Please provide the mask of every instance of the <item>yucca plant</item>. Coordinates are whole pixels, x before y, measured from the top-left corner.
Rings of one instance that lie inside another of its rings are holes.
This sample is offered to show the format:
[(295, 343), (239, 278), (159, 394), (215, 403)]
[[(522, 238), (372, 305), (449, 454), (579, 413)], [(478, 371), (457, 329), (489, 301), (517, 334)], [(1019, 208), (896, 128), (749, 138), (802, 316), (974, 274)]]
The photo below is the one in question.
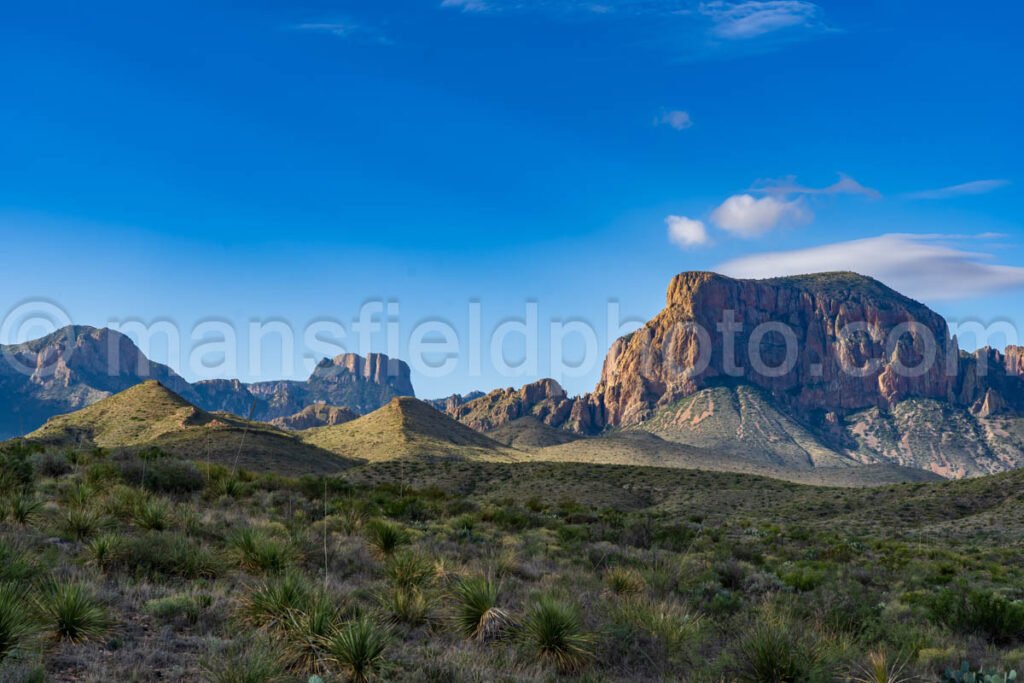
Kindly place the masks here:
[(328, 595), (321, 593), (309, 599), (305, 609), (291, 609), (281, 621), (283, 648), (287, 662), (292, 669), (305, 673), (323, 674), (326, 670), (323, 644), (336, 630), (340, 622), (341, 614), (333, 599)]
[(521, 633), (524, 643), (534, 651), (538, 659), (552, 663), (560, 672), (567, 673), (579, 671), (592, 659), (594, 639), (592, 635), (585, 632), (578, 611), (570, 604), (548, 596), (544, 596), (537, 599), (529, 609), (523, 623)]
[(499, 585), (484, 575), (457, 580), (452, 587), (452, 594), (455, 600), (453, 619), (456, 629), (465, 637), (483, 640), (499, 635), (511, 625), (511, 619), (507, 612), (497, 606), (499, 591)]
[(903, 675), (905, 664), (898, 659), (891, 660), (885, 650), (877, 649), (868, 653), (868, 662), (850, 677), (856, 683), (907, 683), (912, 679)]
[(432, 605), (432, 601), (426, 592), (416, 586), (406, 587), (396, 586), (384, 592), (379, 598), (379, 602), (382, 608), (394, 622), (404, 623), (413, 626), (418, 626), (428, 621)]
[(396, 554), (390, 558), (385, 566), (385, 573), (395, 587), (406, 589), (422, 587), (427, 584), (434, 574), (434, 568), (431, 562), (427, 559), (414, 552), (403, 552)]
[(43, 504), (31, 494), (22, 492), (11, 497), (8, 509), (11, 519), (16, 523), (23, 526), (30, 524), (38, 514), (42, 508)]
[(273, 537), (260, 530), (251, 528), (246, 528), (238, 531), (229, 539), (229, 544), (239, 564), (243, 569), (273, 573), (280, 573), (292, 565), (295, 558), (295, 553), (292, 547), (285, 541)]
[(620, 596), (629, 597), (641, 594), (646, 590), (646, 582), (643, 576), (639, 572), (634, 569), (620, 567), (616, 567), (609, 570), (605, 576), (605, 581), (608, 592)]
[(89, 557), (89, 561), (101, 570), (106, 570), (120, 559), (124, 544), (121, 537), (111, 534), (102, 534), (90, 540), (86, 546)]
[(409, 535), (407, 531), (398, 525), (388, 521), (378, 519), (372, 521), (366, 525), (366, 533), (368, 542), (376, 554), (380, 557), (391, 557), (400, 546), (409, 543)]
[(144, 529), (158, 531), (163, 531), (171, 525), (172, 510), (170, 505), (164, 499), (152, 497), (143, 500), (133, 512), (132, 521), (138, 526)]
[(78, 642), (99, 637), (107, 631), (110, 623), (106, 610), (87, 587), (80, 583), (57, 581), (46, 587), (39, 604), (40, 610), (46, 621), (46, 626), (57, 639)]
[(737, 641), (734, 656), (738, 665), (737, 680), (759, 683), (779, 681), (793, 681), (806, 680), (815, 672), (819, 658), (819, 652), (809, 645), (798, 630), (786, 620), (775, 614), (769, 614), (756, 621)]
[(377, 624), (370, 618), (365, 616), (343, 626), (323, 643), (328, 658), (345, 672), (352, 683), (366, 683), (380, 668), (384, 661), (384, 654), (390, 639), (390, 632)]
[(92, 508), (76, 506), (66, 510), (60, 520), (60, 528), (63, 535), (71, 540), (82, 541), (92, 537), (98, 530), (104, 526), (106, 521), (100, 513)]
[(37, 625), (32, 617), (29, 607), (24, 600), (24, 588), (15, 583), (7, 582), (0, 584), (0, 661), (2, 661), (30, 637), (38, 631)]
[(255, 628), (270, 627), (284, 627), (293, 612), (303, 612), (308, 609), (314, 596), (314, 592), (305, 578), (296, 572), (287, 572), (281, 576), (269, 579), (259, 584), (246, 596), (242, 599), (239, 611), (239, 617), (244, 624)]

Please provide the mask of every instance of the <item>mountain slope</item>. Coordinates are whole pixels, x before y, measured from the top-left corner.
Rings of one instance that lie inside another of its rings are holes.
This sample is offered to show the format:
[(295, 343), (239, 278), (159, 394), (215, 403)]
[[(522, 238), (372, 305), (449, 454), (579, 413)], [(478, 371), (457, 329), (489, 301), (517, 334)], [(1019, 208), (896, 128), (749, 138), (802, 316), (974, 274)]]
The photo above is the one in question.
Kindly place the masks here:
[(341, 425), (311, 430), (303, 434), (304, 441), (317, 447), (345, 456), (375, 461), (407, 457), (455, 457), (485, 459), (510, 459), (512, 452), (485, 436), (453, 420), (424, 402), (408, 397), (395, 397), (388, 405), (358, 419)]
[(298, 431), (341, 424), (357, 419), (359, 415), (346, 408), (318, 403), (306, 407), (296, 414), (271, 420), (270, 424), (278, 428), (290, 431)]
[(521, 450), (530, 450), (569, 443), (582, 438), (569, 432), (552, 427), (534, 416), (529, 415), (511, 421), (484, 433), (491, 439), (505, 446)]
[(110, 449), (137, 449), (155, 447), (178, 456), (231, 464), (258, 471), (274, 471), (289, 474), (336, 472), (350, 465), (354, 462), (311, 446), (290, 435), (263, 424), (250, 422), (226, 413), (209, 413), (199, 409), (155, 381), (146, 381), (75, 412), (51, 418), (44, 426), (28, 435), (27, 439), (53, 445), (88, 448), (97, 446)]

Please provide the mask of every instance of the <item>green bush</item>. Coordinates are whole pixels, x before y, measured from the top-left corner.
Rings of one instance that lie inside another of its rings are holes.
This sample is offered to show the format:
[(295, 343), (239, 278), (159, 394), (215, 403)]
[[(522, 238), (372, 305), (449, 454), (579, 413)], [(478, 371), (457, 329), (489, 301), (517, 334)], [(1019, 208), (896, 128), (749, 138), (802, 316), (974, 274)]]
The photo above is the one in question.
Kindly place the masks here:
[(366, 525), (366, 531), (367, 541), (379, 557), (390, 557), (401, 546), (409, 543), (410, 539), (407, 531), (397, 524), (384, 520), (377, 519), (370, 522)]
[(238, 531), (230, 537), (228, 543), (238, 563), (243, 569), (275, 573), (280, 573), (293, 564), (296, 553), (288, 542), (271, 536), (260, 530), (251, 528), (246, 528)]
[(57, 638), (77, 642), (97, 638), (106, 632), (110, 624), (106, 609), (96, 599), (87, 587), (79, 583), (58, 581), (47, 587), (40, 601), (40, 608), (47, 627)]
[(933, 621), (967, 633), (980, 633), (993, 643), (1002, 644), (1019, 641), (1024, 637), (1024, 602), (1010, 600), (992, 591), (960, 589), (946, 589), (935, 595), (929, 602), (929, 608)]
[(151, 531), (125, 539), (123, 550), (111, 563), (111, 567), (152, 577), (161, 576), (174, 576), (187, 579), (216, 578), (223, 570), (223, 564), (219, 558), (206, 547), (182, 534), (175, 532), (159, 532)]
[(256, 628), (273, 627), (284, 627), (292, 612), (304, 612), (309, 608), (314, 597), (314, 591), (308, 581), (300, 574), (291, 570), (278, 577), (273, 577), (256, 585), (240, 602), (239, 617), (243, 623)]
[(341, 627), (324, 642), (327, 657), (339, 666), (354, 683), (365, 683), (380, 669), (384, 661), (384, 655), (391, 636), (388, 630), (381, 627), (368, 617), (363, 617)]
[(461, 579), (455, 582), (451, 590), (454, 601), (453, 610), (453, 621), (457, 630), (464, 636), (469, 638), (484, 639), (497, 636), (510, 626), (511, 620), (508, 613), (498, 607), (499, 586), (488, 577), (478, 576)]
[(32, 616), (30, 608), (24, 599), (25, 590), (22, 586), (11, 582), (0, 583), (0, 662), (24, 643), (33, 635), (38, 632), (38, 628)]
[(552, 663), (560, 672), (569, 673), (581, 670), (593, 657), (594, 637), (583, 630), (582, 622), (577, 610), (567, 603), (548, 596), (542, 596), (533, 603), (528, 610), (522, 626), (522, 639), (538, 659)]

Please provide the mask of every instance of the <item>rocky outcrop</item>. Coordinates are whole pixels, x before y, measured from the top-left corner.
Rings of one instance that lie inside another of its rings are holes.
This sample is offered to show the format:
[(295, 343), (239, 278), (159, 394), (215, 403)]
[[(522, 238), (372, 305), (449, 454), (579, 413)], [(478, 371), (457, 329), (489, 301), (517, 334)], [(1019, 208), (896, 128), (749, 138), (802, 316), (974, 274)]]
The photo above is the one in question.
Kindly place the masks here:
[(149, 361), (130, 338), (115, 331), (84, 326), (71, 326), (30, 342), (0, 347), (0, 439), (25, 434), (39, 427), (50, 417), (77, 410), (150, 379), (159, 381), (163, 385), (188, 400), (193, 400), (196, 395), (190, 384), (167, 366)]
[(299, 431), (313, 428), (337, 425), (357, 419), (359, 415), (346, 408), (318, 403), (307, 407), (293, 415), (274, 419), (269, 422), (276, 427), (290, 431)]
[(437, 410), (450, 414), (454, 413), (456, 409), (469, 402), (482, 397), (486, 394), (481, 391), (472, 391), (467, 394), (453, 394), (447, 397), (436, 399), (428, 399), (424, 401), (433, 407)]
[(656, 409), (702, 389), (723, 384), (747, 383), (766, 391), (783, 404), (799, 413), (839, 414), (875, 406), (886, 409), (911, 396), (946, 400), (954, 395), (958, 354), (955, 341), (949, 338), (945, 321), (936, 313), (872, 279), (847, 272), (765, 280), (737, 280), (707, 272), (689, 272), (675, 277), (668, 289), (666, 308), (641, 329), (614, 342), (606, 359), (599, 384), (575, 415), (581, 428), (595, 429), (640, 423)]
[(236, 380), (211, 380), (190, 384), (167, 366), (150, 361), (128, 337), (115, 331), (82, 326), (71, 326), (39, 339), (20, 344), (0, 347), (0, 440), (29, 433), (54, 416), (80, 409), (147, 380), (156, 380), (181, 397), (207, 411), (220, 411), (264, 421), (294, 415), (312, 404), (323, 403), (361, 413), (371, 412), (398, 396), (413, 396), (409, 367), (404, 363), (380, 354), (371, 354), (364, 358), (355, 354), (346, 354), (320, 362), (307, 381), (280, 381), (246, 384)]
[(446, 411), (451, 417), (479, 431), (489, 431), (516, 419), (531, 415), (548, 425), (563, 426), (569, 419), (573, 408), (574, 400), (569, 397), (559, 383), (552, 379), (544, 379), (516, 389), (510, 388), (495, 390), (486, 395)]

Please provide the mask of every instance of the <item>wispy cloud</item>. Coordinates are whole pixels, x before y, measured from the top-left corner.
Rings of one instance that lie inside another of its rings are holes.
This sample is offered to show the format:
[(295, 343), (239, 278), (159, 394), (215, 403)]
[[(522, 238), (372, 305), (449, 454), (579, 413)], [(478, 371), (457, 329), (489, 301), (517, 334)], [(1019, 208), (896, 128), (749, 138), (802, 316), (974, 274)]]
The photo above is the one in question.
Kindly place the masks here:
[(879, 191), (865, 186), (846, 174), (840, 172), (838, 181), (825, 187), (817, 188), (799, 184), (794, 176), (777, 179), (767, 179), (756, 181), (751, 188), (751, 192), (774, 195), (859, 195), (878, 200), (882, 196)]
[(687, 129), (693, 126), (693, 122), (689, 112), (682, 110), (670, 110), (661, 112), (655, 120), (655, 126), (667, 126), (679, 131)]
[(873, 277), (912, 297), (927, 301), (965, 299), (1024, 288), (1024, 268), (995, 264), (992, 252), (963, 249), (962, 244), (969, 241), (975, 248), (996, 236), (989, 234), (967, 235), (905, 234), (895, 233), (792, 251), (761, 253), (729, 261), (718, 266), (719, 272), (736, 277), (762, 278), (830, 271), (852, 271)]
[(685, 248), (707, 245), (710, 241), (706, 227), (702, 221), (683, 216), (671, 215), (664, 220), (667, 226), (669, 241), (676, 245)]
[(344, 22), (306, 22), (289, 26), (291, 30), (323, 34), (346, 39), (361, 41), (383, 45), (390, 45), (391, 41), (375, 28), (356, 23)]
[(935, 200), (988, 193), (1010, 185), (1010, 181), (1003, 179), (990, 179), (986, 180), (978, 180), (941, 188), (921, 191), (908, 194), (907, 197), (912, 199)]
[(750, 238), (759, 236), (780, 226), (801, 224), (809, 222), (813, 219), (813, 213), (806, 207), (801, 199), (787, 200), (771, 196), (756, 198), (748, 193), (729, 197), (711, 213), (711, 219), (719, 228), (739, 237)]
[(713, 21), (711, 32), (715, 37), (726, 40), (745, 40), (788, 29), (808, 29), (821, 27), (821, 10), (816, 4), (802, 0), (749, 0), (744, 2), (724, 2), (720, 1), (704, 3), (699, 6), (699, 11)]

